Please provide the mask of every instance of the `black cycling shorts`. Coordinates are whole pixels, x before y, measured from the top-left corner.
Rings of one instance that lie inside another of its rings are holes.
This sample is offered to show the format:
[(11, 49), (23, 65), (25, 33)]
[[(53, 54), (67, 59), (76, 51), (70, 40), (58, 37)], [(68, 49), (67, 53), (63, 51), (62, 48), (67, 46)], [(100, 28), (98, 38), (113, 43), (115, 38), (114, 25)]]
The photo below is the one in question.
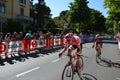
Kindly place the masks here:
[[(76, 45), (72, 45), (72, 46), (75, 50), (77, 47)], [(83, 45), (82, 47), (82, 43), (80, 45), (82, 50)]]

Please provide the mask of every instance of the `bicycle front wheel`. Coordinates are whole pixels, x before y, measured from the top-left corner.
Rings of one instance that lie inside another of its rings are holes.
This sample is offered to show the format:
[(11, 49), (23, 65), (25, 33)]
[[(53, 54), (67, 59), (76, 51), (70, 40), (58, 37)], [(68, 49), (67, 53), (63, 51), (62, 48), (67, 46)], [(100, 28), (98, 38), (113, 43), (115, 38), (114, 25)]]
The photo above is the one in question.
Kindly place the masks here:
[(62, 75), (62, 80), (73, 80), (73, 74), (74, 76), (73, 71), (73, 70), (71, 65), (66, 64), (66, 65), (63, 70)]
[(92, 75), (87, 73), (83, 73), (82, 75), (82, 79), (80, 80), (99, 80), (94, 76)]

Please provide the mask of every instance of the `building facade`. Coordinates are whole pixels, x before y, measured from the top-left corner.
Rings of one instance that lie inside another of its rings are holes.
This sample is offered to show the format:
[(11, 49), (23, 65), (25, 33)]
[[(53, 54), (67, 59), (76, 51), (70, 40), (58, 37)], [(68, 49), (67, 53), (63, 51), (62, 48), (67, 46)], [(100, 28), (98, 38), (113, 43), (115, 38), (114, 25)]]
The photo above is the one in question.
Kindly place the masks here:
[(27, 22), (32, 21), (32, 18), (28, 17), (30, 16), (30, 0), (0, 0), (0, 23), (1, 23), (0, 27), (0, 31), (2, 31), (2, 29), (4, 26), (5, 21), (8, 19), (13, 19), (23, 21), (29, 21)]

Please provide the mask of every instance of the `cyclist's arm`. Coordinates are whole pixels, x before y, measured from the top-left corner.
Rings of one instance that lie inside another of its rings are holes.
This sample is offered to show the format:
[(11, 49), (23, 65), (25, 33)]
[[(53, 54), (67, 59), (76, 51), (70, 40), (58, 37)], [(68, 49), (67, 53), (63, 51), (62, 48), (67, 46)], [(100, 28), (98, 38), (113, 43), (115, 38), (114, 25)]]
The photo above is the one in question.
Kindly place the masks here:
[(60, 54), (63, 54), (67, 49), (66, 45), (60, 52)]
[(101, 40), (101, 49), (103, 45), (102, 37)]
[(78, 55), (80, 55), (82, 52), (82, 48), (80, 47), (78, 47), (76, 53)]
[(83, 42), (79, 41), (77, 47), (76, 54), (80, 55), (82, 52), (82, 43)]
[(92, 48), (94, 48), (96, 40), (96, 38), (93, 42)]

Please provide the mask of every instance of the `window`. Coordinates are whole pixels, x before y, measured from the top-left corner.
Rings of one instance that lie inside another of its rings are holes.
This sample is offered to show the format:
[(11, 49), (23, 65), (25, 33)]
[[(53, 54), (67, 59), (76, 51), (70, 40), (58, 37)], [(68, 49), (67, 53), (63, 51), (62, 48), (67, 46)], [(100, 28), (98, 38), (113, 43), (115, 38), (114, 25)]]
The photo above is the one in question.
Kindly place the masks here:
[(24, 8), (20, 8), (20, 14), (23, 15), (24, 15)]
[(19, 0), (19, 3), (26, 4), (26, 0)]
[(0, 3), (0, 13), (5, 13), (5, 4), (4, 3)]

